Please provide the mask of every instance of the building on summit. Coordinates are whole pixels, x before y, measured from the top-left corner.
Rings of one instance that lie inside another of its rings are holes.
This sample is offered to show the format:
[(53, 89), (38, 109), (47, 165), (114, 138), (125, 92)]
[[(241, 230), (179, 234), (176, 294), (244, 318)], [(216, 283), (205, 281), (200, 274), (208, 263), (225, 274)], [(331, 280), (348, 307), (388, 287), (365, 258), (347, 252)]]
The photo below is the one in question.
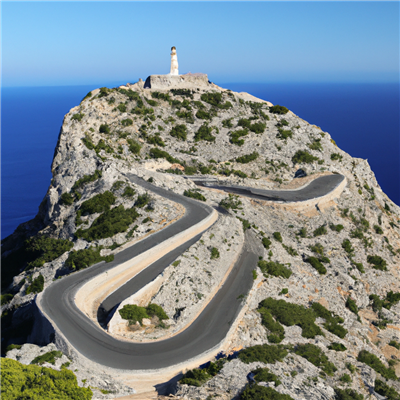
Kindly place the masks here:
[(174, 45), (171, 49), (171, 67), (169, 76), (170, 75), (179, 75), (178, 66), (178, 61), (177, 57), (176, 48)]

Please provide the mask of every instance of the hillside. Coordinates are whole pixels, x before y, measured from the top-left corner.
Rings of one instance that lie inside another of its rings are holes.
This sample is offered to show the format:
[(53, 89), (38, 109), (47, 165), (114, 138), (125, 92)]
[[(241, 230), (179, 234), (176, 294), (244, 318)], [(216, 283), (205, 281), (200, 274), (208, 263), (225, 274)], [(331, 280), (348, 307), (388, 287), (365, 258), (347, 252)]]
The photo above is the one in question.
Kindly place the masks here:
[[(49, 340), (39, 336), (34, 303), (36, 296), (56, 280), (101, 261), (111, 262), (117, 254), (181, 219), (185, 213), (184, 207), (130, 179), (131, 174), (157, 187), (198, 199), (216, 210), (214, 223), (150, 284), (121, 303), (109, 321), (101, 322), (103, 329), (118, 339), (147, 342), (174, 336), (194, 321), (214, 296), (247, 246), (260, 257), (258, 263), (251, 267), (254, 280), (251, 292), (240, 295), (242, 310), (221, 351), (239, 356), (231, 360), (224, 358), (206, 370), (190, 372), (177, 387), (176, 398), (230, 398), (347, 399), (374, 398), (374, 390), (390, 399), (399, 399), (400, 385), (400, 293), (399, 265), (400, 255), (400, 210), (382, 191), (366, 160), (353, 158), (337, 147), (333, 138), (319, 127), (309, 124), (283, 106), (271, 104), (245, 93), (236, 93), (207, 82), (204, 78), (168, 87), (164, 81), (153, 78), (152, 88), (142, 82), (111, 89), (105, 88), (93, 90), (64, 117), (52, 165), (53, 178), (35, 219), (19, 226), (16, 231), (2, 242), (2, 315), (3, 333), (2, 352), (12, 343), (33, 343), (47, 345)], [(317, 178), (339, 173), (345, 177), (343, 186), (323, 197), (299, 203), (257, 199), (228, 193), (207, 185), (199, 186), (194, 181), (259, 189), (286, 190), (304, 188)], [(81, 386), (110, 389), (96, 378), (91, 366), (71, 352), (71, 371), (79, 367), (78, 382)], [(96, 398), (111, 398), (131, 390), (117, 381), (129, 381), (108, 370), (106, 379), (113, 388), (113, 394), (94, 390)], [(7, 352), (9, 358), (28, 360), (41, 350), (32, 344)], [(98, 311), (89, 290), (77, 300), (88, 316)], [(129, 316), (122, 311), (132, 304), (144, 307)], [(246, 386), (251, 371), (257, 384)]]

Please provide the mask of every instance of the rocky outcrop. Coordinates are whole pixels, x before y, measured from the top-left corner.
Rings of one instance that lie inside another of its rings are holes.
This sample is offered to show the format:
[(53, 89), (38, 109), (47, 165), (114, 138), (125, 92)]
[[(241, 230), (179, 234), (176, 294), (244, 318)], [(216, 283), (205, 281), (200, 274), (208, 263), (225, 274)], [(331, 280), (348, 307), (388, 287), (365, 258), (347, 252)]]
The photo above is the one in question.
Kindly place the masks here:
[[(332, 376), (322, 378), (321, 369), (291, 351), (282, 361), (271, 364), (256, 363), (246, 364), (237, 359), (226, 363), (219, 373), (200, 387), (178, 385), (177, 397), (191, 399), (218, 396), (225, 399), (238, 397), (247, 383), (247, 374), (258, 367), (267, 367), (283, 381), (275, 390), (296, 399), (333, 398), (335, 387), (351, 388), (367, 396), (373, 386), (378, 373), (356, 358), (360, 351), (365, 350), (377, 356), (387, 368), (391, 363), (397, 374), (400, 351), (389, 343), (400, 343), (400, 304), (395, 302), (390, 306), (377, 308), (370, 296), (375, 295), (384, 300), (390, 292), (400, 293), (400, 210), (382, 191), (367, 161), (352, 157), (337, 147), (329, 133), (305, 121), (290, 111), (244, 93), (235, 93), (209, 83), (206, 76), (152, 76), (144, 82), (112, 89), (95, 89), (65, 115), (52, 164), (53, 178), (35, 219), (20, 226), (3, 244), (5, 260), (17, 250), (24, 251), (26, 238), (38, 235), (71, 241), (73, 247), (55, 258), (28, 268), (23, 262), (6, 291), (10, 296), (2, 307), (9, 323), (5, 331), (10, 332), (33, 315), (29, 307), (33, 300), (32, 282), (42, 275), (45, 289), (54, 280), (74, 271), (67, 260), (73, 251), (96, 248), (102, 256), (112, 255), (171, 223), (182, 215), (182, 210), (174, 203), (132, 184), (127, 177), (130, 172), (156, 185), (181, 194), (202, 195), (206, 203), (220, 211), (219, 221), (179, 258), (180, 263), (171, 264), (151, 285), (122, 304), (147, 305), (150, 301), (163, 307), (169, 318), (164, 327), (158, 327), (150, 321), (134, 330), (129, 330), (117, 312), (110, 325), (110, 332), (132, 340), (153, 340), (172, 335), (187, 326), (205, 305), (221, 283), (241, 249), (245, 230), (251, 229), (259, 247), (263, 242), (262, 259), (290, 268), (290, 277), (275, 276), (255, 266), (256, 279), (250, 296), (243, 300), (246, 305), (235, 330), (227, 340), (229, 352), (269, 342), (270, 332), (263, 324), (258, 304), (268, 297), (309, 308), (316, 301), (344, 320), (342, 325), (348, 332), (342, 339), (326, 329), (322, 318), (315, 319), (323, 334), (310, 338), (303, 337), (300, 326), (284, 326), (283, 345), (316, 344), (338, 368)], [(292, 206), (242, 197), (230, 197), (224, 192), (196, 186), (190, 178), (196, 174), (216, 181), (262, 189), (293, 189), (304, 185), (317, 176), (339, 172), (347, 178), (343, 186), (322, 203)], [(94, 227), (106, 210), (78, 213), (89, 199), (107, 192), (112, 193), (115, 199), (109, 207), (135, 208), (140, 215), (124, 229), (105, 237), (86, 238), (78, 233)], [(28, 354), (42, 351), (24, 344), (22, 351), (13, 350), (6, 355), (28, 360)], [(356, 367), (349, 384), (341, 380), (349, 363)], [(308, 260), (314, 256), (327, 271), (321, 275)], [(345, 345), (346, 351), (334, 351), (328, 347), (335, 342)], [(346, 306), (349, 297), (358, 308), (358, 316)], [(293, 179), (299, 167), (305, 171), (306, 177)], [(217, 248), (220, 257), (211, 258), (211, 248)], [(127, 393), (126, 386), (114, 389), (121, 395)], [(139, 202), (148, 195), (150, 199), (142, 207)], [(398, 383), (392, 380), (387, 383), (398, 390)], [(93, 381), (92, 386), (104, 387)]]

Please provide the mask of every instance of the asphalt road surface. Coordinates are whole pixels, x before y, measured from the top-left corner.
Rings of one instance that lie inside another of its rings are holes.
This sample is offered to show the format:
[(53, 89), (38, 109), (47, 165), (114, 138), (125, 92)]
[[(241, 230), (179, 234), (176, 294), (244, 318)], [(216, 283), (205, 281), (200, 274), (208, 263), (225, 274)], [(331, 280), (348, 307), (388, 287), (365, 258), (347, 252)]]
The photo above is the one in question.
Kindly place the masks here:
[(332, 175), (328, 175), (317, 178), (304, 188), (297, 190), (274, 190), (258, 189), (244, 186), (230, 185), (218, 185), (213, 183), (199, 180), (195, 181), (196, 184), (205, 188), (216, 189), (244, 196), (262, 200), (286, 202), (292, 202), (303, 201), (322, 196), (328, 193), (334, 189), (343, 181), (344, 175), (334, 174)]
[[(171, 366), (201, 354), (215, 346), (223, 340), (241, 308), (241, 300), (237, 297), (248, 294), (253, 282), (252, 271), (256, 266), (261, 249), (250, 231), (246, 231), (244, 249), (224, 284), (200, 315), (187, 329), (172, 338), (152, 343), (132, 343), (116, 340), (85, 316), (75, 305), (74, 296), (79, 287), (95, 276), (149, 249), (168, 238), (197, 223), (211, 213), (212, 209), (204, 204), (152, 185), (130, 174), (131, 181), (153, 192), (183, 205), (186, 209), (185, 216), (159, 232), (124, 250), (117, 254), (114, 261), (110, 263), (102, 263), (72, 274), (60, 280), (56, 281), (43, 292), (41, 303), (43, 311), (51, 318), (73, 347), (86, 357), (100, 364), (114, 368), (135, 370), (156, 369)], [(98, 314), (101, 323), (109, 312), (123, 300), (151, 281), (166, 267), (193, 243), (198, 240), (199, 236), (177, 248), (133, 278), (105, 300)], [(318, 185), (312, 183), (302, 190), (286, 192), (280, 196), (289, 199), (297, 198), (300, 192), (309, 196), (303, 199), (318, 197), (329, 192), (344, 178), (339, 175), (333, 175), (334, 179), (329, 176), (318, 178)], [(248, 194), (259, 196), (259, 189), (243, 188)], [(263, 191), (263, 196), (274, 196), (279, 191)], [(240, 189), (233, 186), (234, 191)]]

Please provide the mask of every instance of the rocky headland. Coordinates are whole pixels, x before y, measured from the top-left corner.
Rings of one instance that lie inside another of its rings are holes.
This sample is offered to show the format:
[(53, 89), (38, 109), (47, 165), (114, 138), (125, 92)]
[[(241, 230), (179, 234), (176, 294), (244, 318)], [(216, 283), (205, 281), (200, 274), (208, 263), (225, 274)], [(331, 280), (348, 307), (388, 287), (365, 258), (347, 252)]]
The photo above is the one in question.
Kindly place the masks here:
[[(330, 134), (302, 119), (284, 107), (258, 99), (246, 93), (236, 93), (209, 83), (206, 76), (166, 79), (154, 75), (143, 81), (114, 88), (95, 89), (65, 115), (52, 164), (52, 180), (35, 218), (19, 226), (14, 233), (2, 241), (2, 354), (27, 365), (38, 355), (57, 350), (54, 343), (45, 343), (38, 338), (36, 297), (56, 280), (101, 261), (110, 262), (115, 254), (179, 220), (185, 212), (182, 206), (133, 183), (127, 176), (133, 174), (159, 187), (203, 201), (218, 212), (218, 220), (153, 281), (137, 293), (123, 301), (102, 327), (109, 334), (124, 341), (147, 342), (174, 336), (191, 324), (222, 285), (243, 249), (246, 233), (250, 233), (259, 255), (258, 265), (254, 265), (252, 290), (241, 295), (242, 310), (222, 349), (224, 356), (201, 371), (188, 371), (177, 385), (174, 396), (181, 399), (242, 398), (323, 399), (400, 398), (400, 278), (400, 209), (382, 191), (366, 160), (354, 158), (338, 148)], [(259, 200), (197, 185), (196, 180), (274, 190), (301, 189), (318, 177), (338, 173), (346, 177), (341, 187), (321, 198), (289, 203)], [(115, 373), (102, 373), (72, 353), (62, 355), (55, 364), (42, 364), (48, 367), (75, 371), (80, 386), (91, 388), (95, 398), (116, 398), (140, 390)], [(147, 312), (139, 318), (127, 318), (123, 311), (134, 305)], [(162, 311), (150, 311), (150, 304), (160, 306)]]

